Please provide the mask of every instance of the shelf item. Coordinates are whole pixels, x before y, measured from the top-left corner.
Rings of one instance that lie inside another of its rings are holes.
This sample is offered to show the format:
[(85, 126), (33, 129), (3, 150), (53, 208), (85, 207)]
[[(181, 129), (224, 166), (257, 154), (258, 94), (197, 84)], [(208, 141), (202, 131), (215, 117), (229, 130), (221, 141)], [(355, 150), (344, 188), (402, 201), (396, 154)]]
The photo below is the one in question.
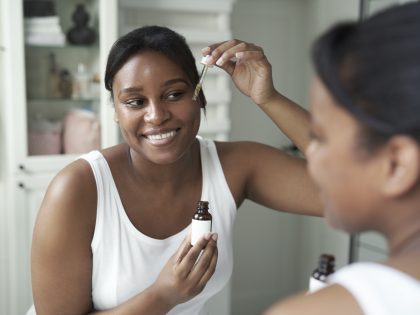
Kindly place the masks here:
[(85, 5), (80, 3), (76, 5), (75, 10), (72, 15), (72, 19), (75, 25), (67, 32), (67, 38), (70, 43), (76, 45), (91, 45), (95, 42), (97, 35), (94, 29), (89, 26), (90, 15), (86, 10)]
[(100, 149), (100, 127), (98, 119), (93, 112), (88, 110), (74, 109), (65, 116), (63, 123), (63, 133), (62, 137), (63, 141), (63, 154), (80, 154)]
[(51, 121), (44, 119), (39, 119), (30, 122), (28, 134), (28, 151), (29, 155), (42, 155), (61, 154), (61, 150), (62, 146), (61, 142), (62, 126), (62, 122), (58, 121)]

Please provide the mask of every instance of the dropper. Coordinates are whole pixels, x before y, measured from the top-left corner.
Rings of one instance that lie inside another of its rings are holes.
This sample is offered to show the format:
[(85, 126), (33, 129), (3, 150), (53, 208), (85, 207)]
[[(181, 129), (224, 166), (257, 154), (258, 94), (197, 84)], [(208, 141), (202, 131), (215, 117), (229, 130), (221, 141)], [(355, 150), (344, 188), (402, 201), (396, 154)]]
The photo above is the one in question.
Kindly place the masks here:
[(197, 98), (202, 87), (203, 82), (206, 74), (209, 67), (213, 67), (213, 65), (211, 65), (207, 64), (207, 60), (210, 55), (209, 55), (202, 57), (201, 62), (203, 65), (203, 67), (199, 78), (199, 82), (198, 82), (193, 94), (192, 100), (196, 101)]

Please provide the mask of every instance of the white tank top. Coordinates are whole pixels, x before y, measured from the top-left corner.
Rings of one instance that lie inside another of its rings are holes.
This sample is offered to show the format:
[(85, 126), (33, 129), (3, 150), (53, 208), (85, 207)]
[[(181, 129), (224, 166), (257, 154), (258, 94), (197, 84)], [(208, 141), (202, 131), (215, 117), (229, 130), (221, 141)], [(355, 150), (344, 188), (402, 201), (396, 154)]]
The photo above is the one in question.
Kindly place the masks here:
[(420, 315), (420, 281), (398, 270), (382, 264), (366, 262), (352, 264), (343, 268), (330, 276), (328, 279), (328, 284), (339, 284), (349, 291), (357, 301), (362, 310), (365, 315), (392, 315), (396, 314), (407, 315)]
[[(104, 310), (112, 308), (126, 301), (141, 292), (152, 284), (170, 257), (175, 253), (190, 229), (190, 225), (178, 233), (163, 240), (155, 239), (147, 236), (137, 229), (130, 221), (124, 209), (109, 167), (107, 162), (99, 151), (93, 151), (81, 157), (91, 164), (97, 187), (97, 210), (95, 231), (91, 245), (93, 256), (92, 287), (92, 297), (95, 310)], [(209, 298), (221, 290), (227, 283), (232, 273), (233, 264), (232, 241), (233, 224), (235, 219), (237, 210), (235, 202), (226, 181), (213, 141), (197, 137), (200, 143), (202, 174), (203, 181), (201, 199), (209, 201), (209, 206), (213, 219), (212, 227), (214, 232), (218, 232), (218, 260), (216, 270), (203, 291), (192, 299), (173, 308), (168, 314), (175, 315), (205, 314), (204, 305)], [(159, 191), (155, 195), (159, 199)]]

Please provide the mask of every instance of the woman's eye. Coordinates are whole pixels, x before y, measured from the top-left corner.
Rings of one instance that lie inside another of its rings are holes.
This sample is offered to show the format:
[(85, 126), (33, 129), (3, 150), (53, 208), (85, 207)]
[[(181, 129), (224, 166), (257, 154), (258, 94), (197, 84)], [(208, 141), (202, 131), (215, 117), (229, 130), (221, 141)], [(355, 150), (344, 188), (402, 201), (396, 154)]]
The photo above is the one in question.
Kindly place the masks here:
[(133, 107), (139, 107), (144, 105), (145, 103), (146, 102), (142, 99), (132, 99), (134, 100), (129, 100), (125, 102), (125, 104), (130, 106)]
[(173, 91), (175, 92), (171, 92), (166, 95), (165, 99), (172, 101), (180, 99), (184, 93), (185, 92), (177, 91)]

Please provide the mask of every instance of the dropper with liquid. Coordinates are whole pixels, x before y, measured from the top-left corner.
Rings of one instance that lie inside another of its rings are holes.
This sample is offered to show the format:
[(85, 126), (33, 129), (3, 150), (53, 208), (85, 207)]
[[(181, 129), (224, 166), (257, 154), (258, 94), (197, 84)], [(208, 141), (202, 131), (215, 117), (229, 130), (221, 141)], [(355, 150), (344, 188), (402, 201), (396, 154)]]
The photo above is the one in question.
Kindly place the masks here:
[(198, 82), (193, 94), (192, 100), (195, 101), (197, 100), (200, 90), (201, 92), (203, 82), (208, 69), (209, 68), (214, 66), (212, 65), (207, 64), (207, 60), (210, 56), (211, 55), (206, 55), (208, 56), (202, 57), (201, 64), (202, 62), (203, 66), (199, 79), (199, 82)]

